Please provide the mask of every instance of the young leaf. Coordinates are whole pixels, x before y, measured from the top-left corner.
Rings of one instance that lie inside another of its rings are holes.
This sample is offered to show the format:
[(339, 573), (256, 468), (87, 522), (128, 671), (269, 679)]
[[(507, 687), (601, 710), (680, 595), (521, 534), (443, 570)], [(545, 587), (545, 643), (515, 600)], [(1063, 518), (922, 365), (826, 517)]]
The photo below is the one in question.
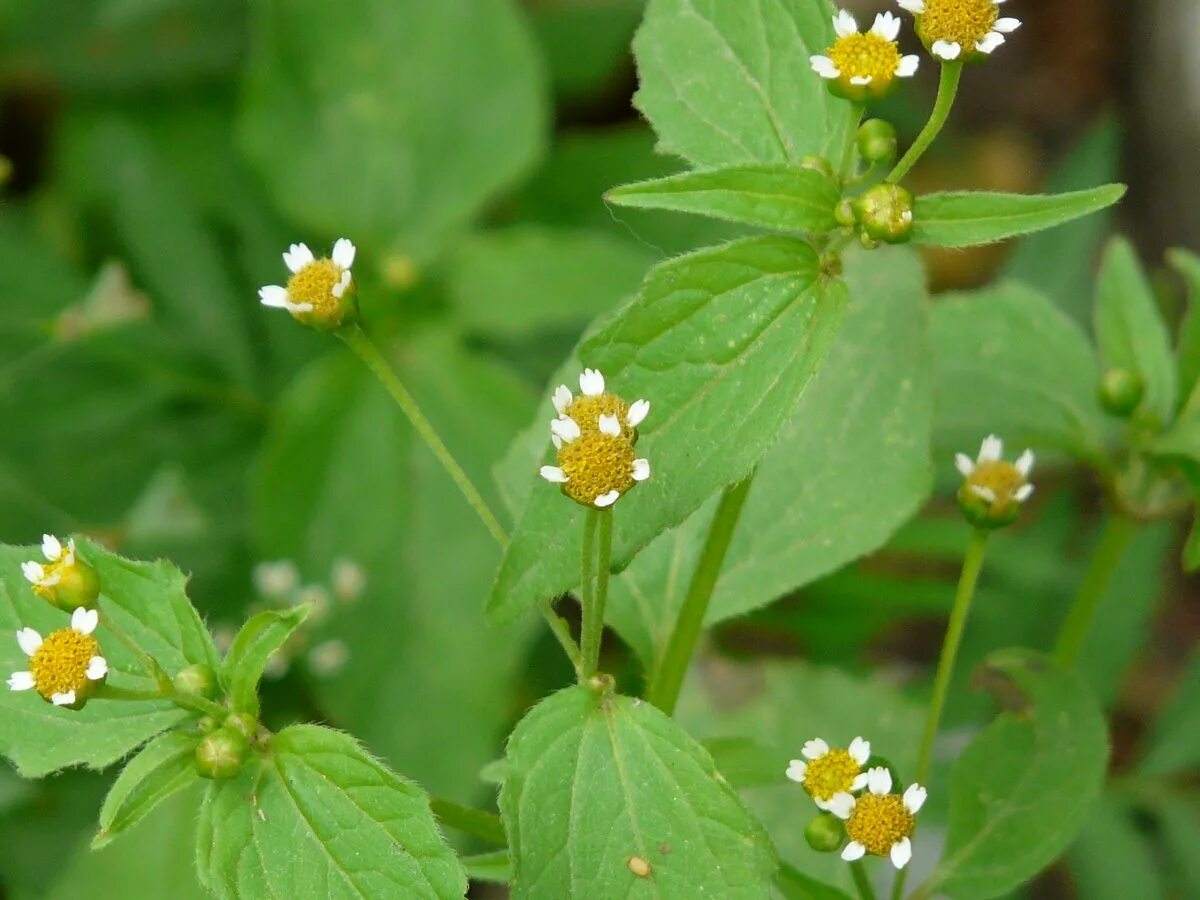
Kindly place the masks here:
[(1188, 290), (1188, 308), (1181, 326), (1176, 354), (1179, 380), (1179, 396), (1182, 404), (1191, 410), (1200, 405), (1200, 397), (1196, 397), (1196, 388), (1200, 380), (1200, 257), (1185, 249), (1177, 248), (1168, 251), (1167, 256), (1169, 262), (1183, 278)]
[(220, 898), (319, 895), (327, 898), (397, 897), (461, 899), (467, 888), (466, 876), (451, 849), (444, 843), (429, 808), (428, 798), (418, 787), (389, 770), (346, 734), (310, 724), (289, 727), (273, 737), (269, 753), (252, 759), (238, 778), (210, 785), (197, 830), (197, 864), (202, 882)]
[(247, 621), (237, 635), (226, 656), (221, 672), (221, 681), (228, 692), (235, 711), (247, 713), (255, 717), (259, 714), (258, 686), (270, 658), (304, 622), (312, 610), (311, 603), (283, 610), (267, 610), (256, 614)]
[(1046, 656), (1031, 651), (1009, 650), (994, 654), (979, 675), (983, 683), (1006, 708), (959, 756), (953, 769), (949, 828), (946, 849), (936, 871), (915, 895), (924, 899), (937, 892), (963, 900), (986, 900), (1006, 894), (1035, 876), (1069, 845), (1085, 822), (1103, 785), (1108, 757), (1108, 741), (1103, 716), (1081, 680)]
[(508, 831), (513, 865), (512, 897), (586, 900), (619, 896), (692, 897), (705, 893), (723, 898), (770, 898), (775, 861), (768, 837), (717, 772), (710, 757), (680, 727), (650, 704), (580, 686), (566, 689), (539, 703), (520, 723), (508, 743), (508, 777), (501, 791), (500, 806)]
[(99, 818), (100, 829), (92, 841), (92, 850), (102, 848), (148, 815), (159, 803), (198, 779), (195, 767), (195, 754), (199, 735), (182, 731), (171, 731), (157, 737), (140, 750), (124, 767), (106, 796)]
[(840, 197), (840, 189), (829, 177), (814, 169), (777, 165), (744, 165), (704, 171), (694, 171), (666, 178), (626, 185), (610, 190), (604, 198), (618, 206), (670, 210), (701, 215), (764, 228), (822, 234), (838, 227), (833, 213)]
[(760, 0), (754, 4), (720, 0), (651, 0), (633, 46), (637, 61), (640, 86), (634, 102), (655, 128), (663, 152), (680, 155), (695, 165), (707, 167), (748, 163), (797, 162), (807, 155), (839, 152), (851, 123), (849, 104), (831, 96), (823, 81), (812, 73), (808, 57), (823, 52), (833, 43), (832, 6), (825, 0)]
[(507, 849), (461, 857), (461, 861), (469, 878), (473, 881), (477, 881), (501, 884), (507, 884), (512, 878), (512, 867)]
[[(744, 477), (777, 438), (840, 326), (846, 291), (843, 283), (819, 280), (819, 259), (807, 243), (790, 237), (767, 236), (711, 248), (661, 264), (650, 273), (639, 295), (586, 339), (578, 353), (584, 365), (602, 370), (612, 390), (631, 400), (648, 398), (654, 411), (641, 427), (640, 449), (651, 461), (655, 475), (621, 500), (615, 519), (615, 563), (618, 567), (663, 530), (682, 521), (719, 489)], [(578, 576), (578, 545), (583, 509), (546, 484), (534, 488), (502, 563), (487, 611), (494, 619), (507, 620), (544, 599), (573, 588)], [(537, 430), (546, 435), (545, 423), (553, 417), (546, 400)], [(536, 463), (530, 459), (529, 478), (536, 477)], [(552, 449), (547, 438), (543, 454)]]
[(1059, 195), (1028, 195), (974, 192), (932, 194), (918, 197), (915, 205), (912, 238), (915, 243), (945, 247), (965, 247), (990, 243), (1055, 227), (1111, 206), (1120, 200), (1126, 191), (1126, 186), (1117, 184)]
[(1160, 425), (1167, 425), (1174, 417), (1178, 392), (1178, 376), (1167, 330), (1150, 284), (1131, 244), (1117, 237), (1108, 245), (1099, 276), (1094, 312), (1095, 331), (1105, 366), (1110, 369), (1123, 369), (1141, 376), (1145, 384), (1145, 394), (1140, 409), (1156, 416)]

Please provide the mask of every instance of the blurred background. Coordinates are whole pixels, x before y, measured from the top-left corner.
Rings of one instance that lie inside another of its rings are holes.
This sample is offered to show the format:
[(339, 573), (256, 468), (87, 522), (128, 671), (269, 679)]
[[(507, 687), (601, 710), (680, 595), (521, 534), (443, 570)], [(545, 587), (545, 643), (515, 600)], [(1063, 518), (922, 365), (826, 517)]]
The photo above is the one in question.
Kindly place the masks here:
[[(279, 723), (304, 717), (344, 727), (431, 793), (463, 802), (492, 804), (487, 764), (501, 754), (503, 736), (530, 703), (571, 678), (551, 640), (532, 622), (496, 634), (480, 614), (498, 555), (449, 485), (359, 366), (333, 342), (257, 305), (257, 287), (282, 281), (281, 250), (301, 239), (320, 251), (345, 233), (360, 246), (355, 270), (366, 315), (453, 448), (499, 508), (519, 502), (521, 488), (491, 473), (532, 414), (545, 383), (590, 320), (631, 294), (656, 260), (737, 235), (736, 229), (700, 219), (606, 208), (600, 195), (614, 184), (677, 172), (631, 104), (637, 80), (629, 47), (644, 0), (361, 0), (332, 4), (306, 0), (0, 0), (0, 540), (30, 545), (44, 532), (87, 532), (130, 557), (168, 556), (191, 574), (190, 594), (221, 639), (253, 608), (315, 599), (323, 615), (277, 662), (265, 706)], [(1161, 259), (1169, 246), (1200, 248), (1200, 5), (1193, 0), (1013, 0), (1005, 10), (1026, 24), (984, 67), (969, 69), (949, 131), (913, 176), (921, 191), (966, 187), (1026, 192), (1126, 181), (1131, 193), (1118, 210), (1015, 245), (927, 254), (933, 291), (972, 289), (1000, 277), (1034, 282), (1089, 329), (1094, 265), (1106, 235), (1119, 229), (1138, 245), (1170, 318), (1182, 315), (1185, 294)], [(1182, 522), (1144, 529), (1108, 595), (1087, 666), (1113, 718), (1115, 784), (1071, 853), (1027, 891), (1036, 898), (1199, 898), (1200, 667), (1192, 650), (1200, 625), (1195, 583), (1178, 574)], [(947, 501), (937, 499), (880, 553), (717, 631), (688, 708), (697, 734), (765, 727), (798, 749), (807, 731), (774, 722), (780, 707), (817, 713), (817, 697), (847, 697), (888, 710), (894, 734), (915, 744), (924, 678), (937, 651), (965, 534)], [(147, 824), (98, 854), (86, 850), (110, 774), (76, 772), (24, 783), (0, 762), (0, 897), (203, 897), (190, 868), (193, 795), (173, 799)], [(1099, 495), (1086, 475), (1062, 470), (1040, 481), (1034, 514), (997, 545), (969, 633), (949, 718), (967, 729), (992, 708), (968, 688), (970, 666), (998, 645), (1045, 645), (1094, 541)], [(753, 799), (784, 853), (805, 863), (793, 796), (763, 791)], [(925, 66), (914, 87), (875, 111), (912, 137), (933, 103), (933, 66)], [(637, 659), (612, 640), (606, 664), (636, 690)], [(960, 448), (934, 423), (935, 460)], [(806, 689), (775, 677), (782, 664), (804, 674)], [(885, 5), (855, 1), (848, 5), (865, 20)], [(472, 896), (503, 896), (481, 881)]]

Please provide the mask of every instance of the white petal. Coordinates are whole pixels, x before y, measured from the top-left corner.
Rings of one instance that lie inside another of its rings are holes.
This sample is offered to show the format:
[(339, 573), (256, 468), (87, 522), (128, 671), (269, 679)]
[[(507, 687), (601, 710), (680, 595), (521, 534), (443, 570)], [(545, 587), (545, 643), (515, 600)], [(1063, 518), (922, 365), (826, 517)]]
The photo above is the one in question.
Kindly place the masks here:
[(906, 78), (914, 76), (919, 68), (920, 59), (919, 55), (911, 54), (902, 57), (896, 71), (896, 77)]
[(924, 0), (897, 0), (899, 6), (909, 12), (915, 15), (919, 15), (925, 13), (925, 4)]
[(949, 42), (942, 40), (938, 40), (932, 46), (931, 51), (934, 56), (944, 60), (951, 61), (957, 59), (961, 54), (961, 46), (956, 42)]
[(617, 437), (621, 436), (621, 425), (617, 416), (613, 415), (600, 415), (598, 423), (599, 431), (610, 436)]
[(818, 797), (813, 797), (813, 801), (816, 806), (823, 811), (831, 811), (831, 801), (823, 800)]
[(626, 421), (629, 427), (636, 428), (645, 420), (649, 413), (650, 409), (650, 402), (644, 399), (639, 399), (630, 406)]
[(988, 503), (995, 503), (997, 499), (994, 491), (988, 487), (980, 485), (970, 485), (969, 490), (974, 494)]
[(546, 480), (552, 483), (567, 483), (569, 478), (561, 468), (554, 466), (543, 466), (540, 470), (540, 475)]
[(892, 778), (889, 770), (883, 767), (877, 767), (869, 770), (868, 775), (868, 787), (871, 793), (879, 795), (884, 795), (890, 793), (892, 786)]
[(861, 736), (855, 738), (850, 744), (848, 750), (849, 755), (861, 766), (866, 764), (871, 754), (871, 747), (870, 742), (866, 741)]
[(859, 860), (865, 855), (866, 851), (865, 846), (852, 840), (843, 850), (841, 854), (841, 858), (846, 861), (851, 862)]
[(561, 385), (556, 388), (552, 398), (553, 405), (560, 416), (565, 415), (567, 409), (573, 401), (573, 395), (570, 389), (565, 385)]
[(42, 644), (42, 638), (36, 630), (27, 627), (17, 631), (17, 641), (20, 648), (27, 656), (31, 656), (39, 649)]
[(840, 39), (857, 33), (858, 29), (857, 23), (855, 18), (848, 10), (840, 10), (833, 20), (834, 29), (836, 34)]
[(855, 76), (850, 79), (851, 84), (858, 86), (863, 86), (871, 84), (873, 80), (873, 76), (869, 75), (863, 76)]
[(303, 243), (289, 245), (289, 250), (283, 254), (283, 259), (286, 265), (291, 272), (296, 273), (312, 262), (314, 257), (310, 249)]
[(90, 680), (96, 681), (105, 677), (108, 671), (108, 666), (104, 657), (98, 655), (92, 657), (86, 671), (86, 677)]
[(790, 761), (786, 774), (787, 778), (798, 783), (804, 783), (806, 774), (807, 764), (802, 760), (794, 759)]
[(651, 471), (649, 460), (644, 458), (638, 458), (634, 460), (632, 470), (632, 477), (635, 481), (640, 482), (650, 479)]
[(43, 554), (48, 561), (53, 562), (57, 561), (63, 554), (63, 548), (60, 542), (55, 536), (44, 533), (41, 546)]
[(1004, 35), (996, 31), (991, 31), (982, 40), (977, 43), (976, 48), (980, 53), (989, 54), (1006, 42)]
[(964, 478), (970, 477), (975, 471), (975, 463), (965, 453), (958, 453), (955, 457), (955, 467)]
[(352, 278), (350, 270), (346, 269), (341, 275), (337, 283), (331, 288), (331, 292), (335, 299), (341, 299), (347, 289), (349, 288)]
[(818, 738), (807, 741), (802, 748), (802, 755), (809, 759), (814, 760), (827, 755), (830, 749), (827, 742), (822, 739)]
[(1021, 27), (1021, 20), (1010, 17), (1003, 17), (998, 19), (993, 25), (993, 29), (998, 32), (1005, 34), (1012, 33)]
[(901, 23), (899, 17), (895, 16), (889, 12), (878, 13), (871, 29), (871, 33), (887, 41), (895, 41), (899, 35)]
[(556, 434), (552, 434), (551, 439), (553, 445), (557, 451), (562, 448), (563, 442), (561, 438)]
[(823, 78), (831, 80), (840, 77), (841, 72), (831, 58), (823, 55), (814, 55), (810, 57), (810, 64), (813, 71)]
[(32, 672), (26, 671), (19, 671), (12, 674), (6, 682), (11, 691), (20, 691), (29, 690), (35, 687), (35, 680)]
[(57, 706), (68, 706), (76, 702), (76, 694), (74, 690), (70, 690), (66, 692), (53, 694), (51, 698), (53, 704)]
[(356, 254), (356, 249), (354, 244), (347, 238), (340, 238), (334, 244), (331, 256), (334, 263), (343, 269), (348, 270), (352, 267)]
[(613, 505), (619, 499), (621, 495), (619, 491), (614, 490), (595, 498), (594, 505), (599, 508), (605, 508)]
[(74, 565), (75, 557), (76, 550), (74, 538), (68, 539), (65, 556), (65, 562), (69, 565)]
[(603, 394), (605, 390), (605, 381), (603, 376), (598, 370), (590, 369), (584, 369), (579, 381), (581, 391), (588, 396), (599, 396)]
[(911, 859), (912, 853), (911, 838), (905, 837), (892, 845), (890, 853), (890, 857), (893, 864), (897, 869), (903, 869)]
[(1023, 478), (1028, 478), (1033, 468), (1035, 461), (1035, 456), (1032, 450), (1027, 449), (1023, 452), (1014, 465)]
[(845, 820), (849, 818), (855, 807), (856, 803), (855, 798), (850, 794), (846, 792), (839, 792), (832, 797), (825, 808), (839, 818)]
[(1000, 459), (1003, 453), (1003, 443), (1001, 439), (995, 435), (990, 435), (983, 440), (978, 457), (978, 462), (996, 461)]
[(45, 570), (43, 566), (35, 561), (27, 561), (21, 564), (22, 572), (27, 581), (37, 586), (45, 576)]
[(1014, 496), (1018, 503), (1024, 503), (1034, 492), (1034, 484), (1025, 484), (1016, 491)]
[(918, 784), (913, 784), (907, 788), (903, 796), (903, 802), (904, 806), (910, 813), (914, 815), (918, 813), (924, 804), (927, 797), (927, 792), (925, 788)]
[(277, 285), (270, 285), (260, 288), (258, 294), (262, 305), (273, 308), (288, 308), (290, 304), (289, 296), (285, 288)]
[(80, 607), (74, 610), (71, 617), (71, 628), (82, 635), (90, 635), (96, 628), (98, 624), (99, 614), (97, 610)]
[(558, 436), (564, 442), (569, 443), (579, 438), (582, 433), (577, 423), (572, 419), (568, 417), (562, 417), (551, 421), (551, 430), (553, 434)]
[(856, 792), (864, 790), (868, 786), (869, 776), (865, 771), (856, 776), (852, 783), (851, 790)]

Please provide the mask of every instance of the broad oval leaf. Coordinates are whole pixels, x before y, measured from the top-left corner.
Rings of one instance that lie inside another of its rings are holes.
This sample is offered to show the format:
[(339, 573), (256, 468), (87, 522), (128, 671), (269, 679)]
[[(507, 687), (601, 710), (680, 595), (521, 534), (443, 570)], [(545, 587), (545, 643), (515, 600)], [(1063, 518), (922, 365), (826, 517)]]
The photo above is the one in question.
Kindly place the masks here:
[(1067, 848), (1085, 823), (1104, 783), (1108, 758), (1108, 740), (1104, 720), (1095, 700), (1078, 677), (1041, 653), (1014, 649), (995, 653), (980, 671), (980, 679), (1006, 709), (960, 754), (952, 770), (950, 818), (946, 847), (940, 865), (915, 895), (924, 898), (936, 892), (962, 900), (985, 900), (1006, 894), (1032, 878)]
[(197, 732), (171, 731), (157, 737), (140, 750), (124, 767), (109, 791), (100, 812), (99, 822), (100, 828), (91, 845), (94, 850), (105, 846), (148, 815), (161, 802), (198, 779), (195, 767), (195, 753), (199, 738)]
[[(769, 898), (776, 864), (768, 837), (716, 770), (711, 758), (684, 730), (650, 704), (580, 686), (564, 690), (539, 703), (516, 728), (508, 744), (508, 774), (501, 791), (500, 808), (508, 831), (513, 868), (513, 898), (583, 900), (607, 897), (674, 897)], [(649, 866), (649, 874), (635, 875), (629, 863), (636, 856)]]
[(270, 658), (306, 620), (312, 609), (311, 603), (283, 610), (264, 610), (248, 619), (236, 636), (227, 654), (221, 672), (221, 681), (228, 693), (234, 710), (257, 717), (259, 713), (258, 687)]
[(283, 897), (363, 898), (368, 897), (461, 898), (467, 889), (466, 875), (451, 849), (443, 842), (423, 791), (367, 754), (351, 736), (316, 725), (291, 726), (275, 736), (264, 756), (252, 758), (238, 779), (211, 784), (197, 829), (197, 866), (202, 881), (218, 898)]
[(964, 247), (991, 243), (1055, 227), (1108, 207), (1119, 201), (1127, 191), (1124, 185), (1114, 184), (1088, 190), (1055, 195), (1028, 195), (980, 192), (940, 193), (918, 197), (915, 204), (912, 238), (915, 243), (945, 247)]
[(833, 43), (832, 6), (825, 0), (761, 0), (751, 3), (722, 0), (651, 0), (633, 46), (638, 66), (640, 86), (634, 102), (658, 132), (661, 150), (684, 157), (696, 166), (796, 162), (810, 154), (829, 154), (841, 146), (851, 117), (849, 104), (832, 96), (821, 79), (812, 74), (809, 55), (823, 52)]
[(824, 233), (838, 227), (833, 212), (840, 198), (840, 189), (829, 177), (814, 169), (775, 165), (754, 165), (690, 172), (666, 178), (620, 186), (609, 191), (605, 199), (619, 206), (649, 209), (661, 209), (697, 214), (770, 229)]
[[(621, 500), (615, 512), (615, 564), (618, 568), (662, 531), (682, 521), (719, 489), (744, 477), (777, 437), (823, 357), (840, 323), (845, 300), (845, 285), (820, 279), (818, 258), (807, 242), (771, 235), (704, 250), (661, 264), (650, 273), (639, 295), (590, 335), (578, 351), (583, 365), (602, 370), (612, 390), (631, 400), (646, 397), (653, 412), (642, 426), (638, 450), (649, 458), (655, 475)], [(578, 579), (578, 541), (584, 510), (544, 483), (535, 485), (504, 557), (488, 608), (491, 616), (504, 621), (545, 599), (571, 589)], [(547, 424), (554, 414), (545, 400), (538, 417)], [(534, 428), (546, 436), (538, 455), (551, 451), (547, 428)], [(528, 458), (528, 478), (536, 478), (537, 458)]]

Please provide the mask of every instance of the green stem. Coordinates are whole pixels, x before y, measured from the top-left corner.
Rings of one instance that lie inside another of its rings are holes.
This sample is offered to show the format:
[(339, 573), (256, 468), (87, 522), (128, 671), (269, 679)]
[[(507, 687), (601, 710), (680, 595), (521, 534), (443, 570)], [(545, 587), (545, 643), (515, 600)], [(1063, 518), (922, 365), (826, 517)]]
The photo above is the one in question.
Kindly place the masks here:
[(99, 625), (112, 635), (130, 651), (148, 676), (154, 680), (163, 692), (172, 688), (172, 679), (152, 656), (143, 651), (136, 641), (117, 625), (111, 616), (101, 611)]
[(429, 802), (434, 815), (444, 826), (479, 838), (489, 843), (504, 846), (507, 842), (505, 830), (499, 817), (491, 813), (462, 805), (449, 800), (433, 797)]
[(1106, 590), (1123, 554), (1138, 531), (1138, 522), (1128, 517), (1115, 512), (1107, 521), (1100, 542), (1093, 555), (1087, 572), (1058, 635), (1054, 650), (1055, 659), (1066, 668), (1074, 666), (1088, 633), (1098, 604)]
[(646, 695), (648, 700), (669, 715), (673, 713), (703, 626), (709, 604), (735, 529), (754, 477), (753, 472), (741, 482), (726, 488), (712, 522), (699, 560), (667, 645)]
[(604, 625), (604, 619), (611, 562), (612, 534), (612, 511), (608, 509), (589, 509), (586, 517), (581, 549), (582, 619), (580, 680), (585, 681), (597, 673)]
[(853, 176), (856, 159), (857, 139), (858, 131), (866, 106), (854, 102), (850, 106), (850, 119), (839, 167), (838, 173), (842, 182), (845, 183)]
[(886, 182), (894, 184), (898, 183), (912, 168), (933, 143), (946, 123), (956, 98), (963, 68), (962, 61), (942, 62), (938, 95), (929, 119), (913, 144), (887, 177)]
[(182, 694), (173, 690), (161, 691), (148, 691), (122, 688), (104, 684), (97, 691), (95, 698), (105, 700), (143, 702), (167, 700), (179, 706), (222, 719), (228, 715), (228, 709), (208, 699), (194, 695)]
[(853, 879), (860, 896), (861, 900), (875, 900), (875, 893), (868, 876), (864, 864), (860, 861), (851, 862), (850, 868)]

